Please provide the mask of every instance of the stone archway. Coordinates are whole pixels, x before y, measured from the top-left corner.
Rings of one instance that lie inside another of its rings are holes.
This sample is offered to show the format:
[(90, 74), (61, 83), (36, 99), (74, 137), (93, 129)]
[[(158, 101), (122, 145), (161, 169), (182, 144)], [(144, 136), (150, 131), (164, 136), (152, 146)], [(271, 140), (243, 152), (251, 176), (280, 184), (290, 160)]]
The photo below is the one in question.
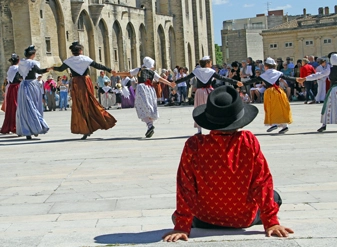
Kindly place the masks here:
[(91, 20), (87, 11), (86, 10), (82, 10), (77, 21), (78, 37), (78, 41), (84, 46), (84, 50), (83, 53), (88, 56), (95, 60), (96, 59), (95, 52), (95, 48), (94, 35), (93, 24)]
[(123, 36), (121, 27), (119, 22), (116, 20), (113, 25), (112, 32), (112, 42), (114, 50), (114, 54), (115, 66), (119, 67), (119, 71), (126, 70), (124, 54), (123, 40)]
[(192, 71), (193, 69), (194, 68), (192, 62), (193, 64), (192, 60), (193, 62), (192, 57), (192, 51), (190, 43), (188, 43), (188, 60), (189, 66), (188, 64), (189, 71)]
[(99, 22), (98, 26), (99, 30), (98, 39), (98, 50), (99, 58), (104, 65), (111, 68), (111, 59), (109, 41), (109, 34), (108, 29), (106, 23), (104, 19), (101, 19)]
[(129, 22), (126, 28), (127, 34), (126, 50), (128, 62), (128, 69), (131, 69), (137, 67), (137, 51), (136, 36), (134, 28), (134, 26)]
[(50, 0), (48, 4), (50, 8), (53, 13), (56, 25), (57, 31), (57, 36), (59, 56), (61, 60), (65, 60), (67, 57), (66, 37), (65, 24), (65, 22), (62, 7), (59, 0)]
[(169, 46), (170, 63), (169, 67), (173, 68), (177, 65), (176, 52), (178, 50), (176, 46), (176, 41), (174, 28), (171, 26), (169, 29), (169, 42), (170, 48)]
[(139, 49), (140, 61), (142, 64), (143, 59), (146, 55), (146, 30), (144, 24), (141, 24), (139, 28)]
[[(13, 30), (12, 10), (9, 8), (8, 1), (4, 1), (2, 5), (0, 16), (0, 41), (1, 39), (0, 46), (0, 86), (2, 85), (4, 77), (5, 79), (6, 77), (6, 73), (10, 65), (7, 60), (9, 59), (12, 53), (17, 52), (20, 57), (22, 57), (22, 55), (18, 52), (20, 51), (15, 51), (14, 35)], [(0, 102), (2, 99), (2, 93), (0, 96)]]
[(156, 68), (158, 69), (167, 68), (166, 51), (166, 42), (164, 30), (162, 26), (163, 25), (159, 25), (157, 32), (158, 39), (157, 44), (157, 48), (158, 60), (156, 57)]

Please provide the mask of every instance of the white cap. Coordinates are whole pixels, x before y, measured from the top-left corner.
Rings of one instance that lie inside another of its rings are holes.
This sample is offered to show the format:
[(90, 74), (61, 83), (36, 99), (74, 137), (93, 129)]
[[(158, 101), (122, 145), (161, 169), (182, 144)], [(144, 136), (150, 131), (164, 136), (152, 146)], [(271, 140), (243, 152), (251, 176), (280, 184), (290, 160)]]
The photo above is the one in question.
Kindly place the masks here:
[(50, 73), (50, 76), (49, 74), (47, 78), (48, 80), (53, 79), (53, 77)]
[(204, 56), (201, 60), (205, 61), (206, 60), (211, 60), (210, 56)]
[(337, 66), (337, 54), (332, 54), (330, 58), (331, 65), (336, 66)]
[(270, 57), (268, 57), (265, 62), (266, 64), (275, 65), (276, 65), (276, 64), (275, 60)]
[(154, 68), (155, 61), (151, 58), (149, 57), (144, 57), (143, 62), (143, 67), (145, 67), (149, 69)]

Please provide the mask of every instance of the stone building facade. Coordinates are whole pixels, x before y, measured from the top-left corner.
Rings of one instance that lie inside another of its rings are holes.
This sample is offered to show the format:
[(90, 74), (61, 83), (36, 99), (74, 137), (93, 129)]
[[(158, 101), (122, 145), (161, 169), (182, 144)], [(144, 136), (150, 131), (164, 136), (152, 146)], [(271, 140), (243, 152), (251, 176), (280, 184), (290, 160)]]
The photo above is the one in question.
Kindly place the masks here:
[(223, 28), (221, 31), (222, 40), (222, 44), (223, 62), (230, 63), (234, 61), (238, 61), (240, 62), (248, 57), (251, 57), (255, 60), (259, 59), (263, 60), (264, 57), (262, 36), (259, 34), (264, 30), (269, 29), (288, 21), (297, 18), (296, 16), (284, 16), (283, 10), (277, 10), (273, 11), (269, 11), (267, 16), (263, 14), (256, 15), (256, 17), (240, 19), (231, 20), (227, 20), (223, 22)]
[(305, 8), (302, 16), (294, 20), (284, 23), (269, 30), (263, 30), (262, 33), (263, 39), (264, 57), (270, 57), (275, 58), (280, 57), (284, 60), (286, 57), (290, 57), (295, 61), (302, 58), (307, 55), (313, 55), (318, 57), (325, 56), (333, 51), (337, 51), (337, 5), (336, 5), (332, 14), (330, 12), (328, 7), (318, 9), (318, 15), (307, 15)]
[[(84, 54), (89, 56), (97, 62), (107, 65), (118, 71), (124, 71), (141, 65), (144, 56), (149, 56), (155, 59), (157, 71), (163, 68), (172, 68), (177, 65), (186, 66), (191, 70), (202, 56), (207, 55), (215, 56), (214, 48), (212, 14), (212, 0), (206, 0), (73, 0), (0, 0), (0, 35), (1, 39), (0, 50), (0, 79), (4, 79), (9, 65), (7, 61), (11, 54), (15, 52), (22, 57), (24, 49), (31, 44), (35, 45), (37, 49), (36, 59), (41, 62), (41, 67), (47, 67), (60, 64), (64, 60), (71, 55), (69, 47), (75, 39), (84, 45)], [(96, 71), (92, 70), (92, 78), (96, 77)]]

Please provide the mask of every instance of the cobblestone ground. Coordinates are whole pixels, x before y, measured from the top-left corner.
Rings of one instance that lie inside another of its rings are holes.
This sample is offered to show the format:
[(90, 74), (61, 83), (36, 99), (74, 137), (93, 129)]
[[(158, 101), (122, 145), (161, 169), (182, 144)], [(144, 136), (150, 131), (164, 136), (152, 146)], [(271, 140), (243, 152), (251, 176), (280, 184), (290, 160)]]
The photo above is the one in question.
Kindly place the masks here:
[[(175, 207), (175, 177), (183, 145), (187, 138), (195, 133), (191, 114), (193, 107), (159, 107), (161, 119), (155, 123), (155, 135), (150, 139), (143, 138), (146, 130), (145, 124), (137, 120), (135, 109), (109, 110), (119, 120), (115, 127), (107, 131), (97, 131), (86, 141), (79, 140), (81, 136), (70, 134), (70, 111), (45, 112), (45, 118), (51, 128), (48, 134), (39, 136), (30, 141), (10, 135), (0, 136), (0, 246), (49, 246), (102, 246), (111, 245), (167, 246), (174, 244), (161, 242), (161, 236), (172, 227), (171, 216)], [(283, 202), (279, 215), (282, 224), (294, 229), (295, 233), (287, 239), (265, 238), (262, 225), (242, 230), (210, 230), (193, 229), (189, 241), (175, 244), (181, 246), (317, 246), (336, 246), (337, 240), (337, 157), (336, 146), (337, 126), (328, 126), (327, 133), (318, 133), (321, 105), (305, 105), (301, 102), (294, 102), (292, 106), (294, 122), (290, 127), (290, 131), (284, 135), (266, 133), (267, 128), (263, 124), (263, 105), (259, 104), (260, 113), (253, 123), (246, 127), (257, 135), (264, 153), (267, 158), (274, 178), (275, 189), (280, 192)], [(2, 123), (5, 114), (1, 111), (0, 122)]]

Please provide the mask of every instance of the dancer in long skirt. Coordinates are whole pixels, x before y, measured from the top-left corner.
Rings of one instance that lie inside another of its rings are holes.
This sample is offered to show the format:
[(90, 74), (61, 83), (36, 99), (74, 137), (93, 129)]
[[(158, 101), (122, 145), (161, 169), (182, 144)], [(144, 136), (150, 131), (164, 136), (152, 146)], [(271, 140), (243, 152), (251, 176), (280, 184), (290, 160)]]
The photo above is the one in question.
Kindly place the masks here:
[(134, 106), (135, 96), (134, 91), (131, 85), (131, 80), (129, 77), (125, 77), (122, 81), (121, 83), (122, 85), (122, 95), (121, 100), (122, 108), (133, 108)]
[[(175, 81), (176, 84), (186, 81), (195, 77), (197, 78), (197, 89), (195, 93), (194, 102), (194, 108), (200, 105), (206, 104), (207, 102), (208, 96), (213, 89), (213, 84), (217, 81), (212, 79), (214, 78), (223, 81), (223, 86), (227, 82), (233, 85), (242, 86), (242, 82), (235, 80), (222, 76), (215, 72), (212, 68), (212, 61), (210, 56), (204, 56), (199, 62), (201, 67), (197, 67), (187, 76)], [(202, 133), (202, 128), (194, 122), (194, 127), (198, 129), (197, 135)]]
[(135, 107), (137, 112), (138, 118), (145, 122), (147, 126), (147, 130), (145, 134), (145, 138), (150, 138), (154, 133), (154, 129), (153, 122), (159, 118), (159, 115), (157, 109), (157, 96), (154, 88), (152, 82), (154, 80), (164, 83), (170, 86), (175, 86), (153, 71), (155, 62), (152, 58), (148, 57), (143, 58), (143, 63), (142, 67), (133, 69), (129, 72), (124, 72), (114, 73), (114, 76), (137, 76), (138, 80), (138, 84), (136, 88)]
[(268, 57), (264, 65), (265, 72), (261, 75), (244, 82), (245, 85), (256, 83), (263, 83), (267, 89), (265, 90), (264, 95), (264, 103), (265, 117), (264, 124), (271, 127), (266, 131), (269, 132), (274, 131), (279, 127), (283, 127), (278, 133), (283, 134), (289, 130), (288, 125), (292, 123), (292, 116), (289, 102), (286, 94), (283, 90), (279, 85), (279, 80), (283, 79), (287, 81), (293, 82), (297, 81), (295, 77), (286, 76), (281, 72), (276, 70), (275, 68), (277, 64), (274, 59)]
[(43, 69), (39, 69), (39, 63), (34, 60), (36, 52), (35, 46), (31, 45), (24, 51), (25, 58), (20, 60), (18, 69), (20, 76), (22, 76), (23, 80), (20, 84), (18, 92), (17, 108), (16, 115), (16, 132), (18, 135), (25, 136), (28, 140), (32, 139), (31, 135), (37, 136), (40, 134), (45, 134), (50, 129), (43, 117), (43, 110), (42, 97), (41, 92), (40, 85), (37, 79), (37, 74), (43, 74), (49, 71), (49, 68)]
[(331, 82), (331, 86), (329, 90), (326, 95), (322, 109), (321, 114), (321, 120), (322, 126), (316, 131), (321, 132), (326, 131), (326, 124), (337, 124), (337, 54), (329, 54), (330, 62), (332, 66), (331, 68), (327, 67), (325, 59), (321, 65), (327, 68), (321, 72), (317, 72), (304, 78), (300, 81), (301, 83), (305, 81), (312, 81), (329, 76), (330, 82)]
[(18, 91), (20, 83), (22, 79), (18, 71), (19, 56), (18, 55), (14, 53), (8, 61), (12, 64), (11, 65), (8, 70), (7, 75), (8, 87), (6, 95), (6, 100), (7, 106), (6, 108), (4, 121), (2, 127), (0, 131), (3, 134), (16, 133), (16, 117), (17, 103)]
[(100, 70), (104, 70), (110, 73), (112, 70), (94, 61), (89, 57), (83, 55), (83, 46), (77, 42), (73, 42), (71, 46), (69, 47), (73, 55), (73, 56), (65, 60), (60, 67), (53, 67), (54, 70), (59, 71), (63, 71), (69, 68), (73, 78), (71, 87), (72, 105), (71, 128), (71, 132), (74, 134), (81, 134), (83, 135), (81, 139), (84, 140), (94, 132), (99, 129), (107, 130), (115, 126), (117, 120), (105, 110), (96, 99), (92, 82), (90, 76), (88, 75), (89, 71), (88, 65)]

